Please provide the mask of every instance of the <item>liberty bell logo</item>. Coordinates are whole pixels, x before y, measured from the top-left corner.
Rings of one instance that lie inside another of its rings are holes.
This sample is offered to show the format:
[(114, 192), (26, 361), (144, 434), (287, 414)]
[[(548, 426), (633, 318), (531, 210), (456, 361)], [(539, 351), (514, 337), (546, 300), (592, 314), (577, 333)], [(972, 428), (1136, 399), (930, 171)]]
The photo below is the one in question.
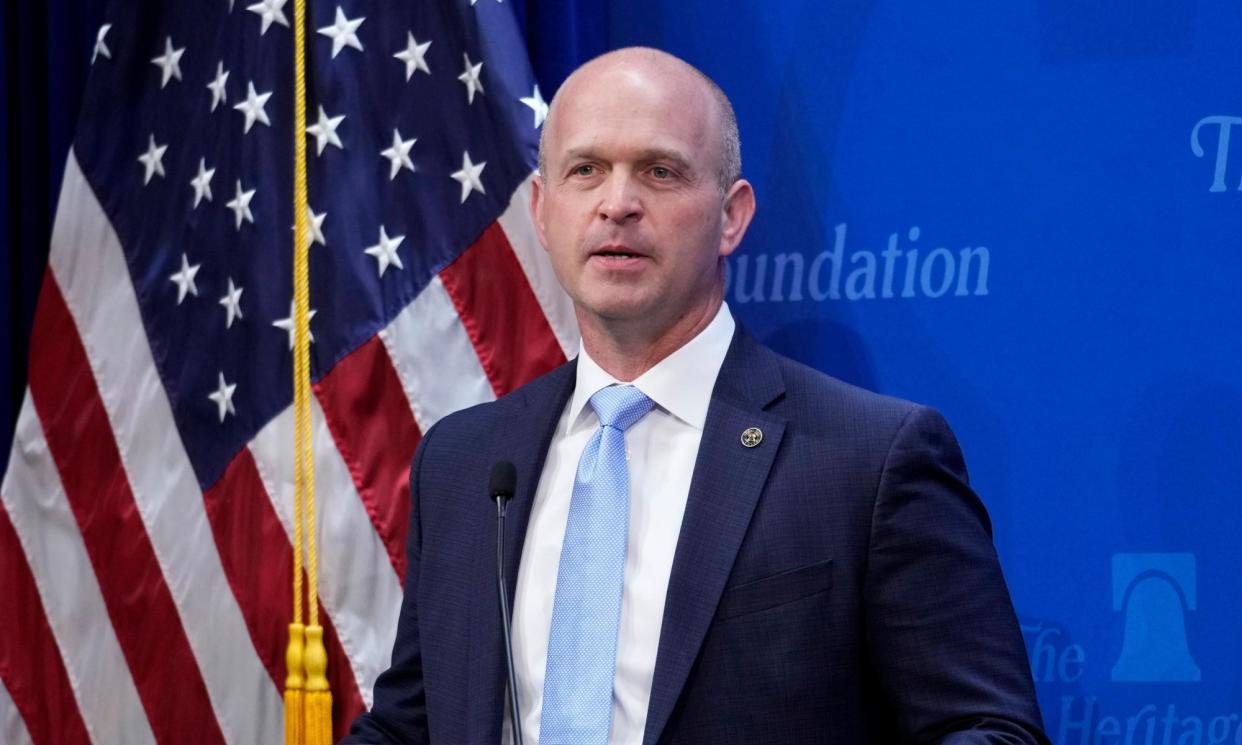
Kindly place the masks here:
[(1112, 559), (1112, 587), (1113, 609), (1122, 613), (1124, 623), (1121, 652), (1112, 670), (1111, 679), (1115, 682), (1198, 682), (1202, 675), (1189, 650), (1184, 613), (1197, 609), (1195, 555), (1187, 553), (1173, 554), (1115, 554)]

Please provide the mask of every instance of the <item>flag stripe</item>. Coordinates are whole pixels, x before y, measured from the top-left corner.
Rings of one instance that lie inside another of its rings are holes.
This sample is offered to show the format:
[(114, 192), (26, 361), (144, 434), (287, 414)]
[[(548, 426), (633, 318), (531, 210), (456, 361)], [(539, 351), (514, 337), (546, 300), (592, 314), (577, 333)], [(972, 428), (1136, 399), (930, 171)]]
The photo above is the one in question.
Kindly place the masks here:
[(557, 280), (547, 252), (539, 242), (530, 213), (532, 182), (536, 176), (530, 176), (512, 194), (509, 205), (498, 221), (554, 334), (566, 358), (578, 354), (579, 334), (572, 302)]
[[(273, 743), (281, 740), (283, 665), (290, 600), (293, 438), (282, 315), (288, 306), (289, 251), (289, 216), (288, 91), (263, 83), (289, 38), (253, 23), (226, 48), (189, 50), (182, 61), (186, 80), (206, 81), (214, 67), (219, 91), (127, 73), (126, 60), (151, 58), (141, 50), (180, 42), (187, 23), (209, 31), (237, 25), (226, 10), (165, 13), (156, 23), (137, 23), (143, 9), (123, 1), (110, 6), (112, 58), (98, 59), (64, 180), (31, 358), (31, 382), (0, 499), (0, 581), (13, 605), (0, 611), (0, 742), (182, 742)], [(464, 53), (495, 71), (484, 96), (463, 96), (457, 74), (412, 72), (356, 46), (344, 81), (441, 102), (440, 116), (427, 121), (409, 96), (358, 98), (331, 84), (313, 94), (344, 125), (342, 138), (312, 170), (316, 230), (334, 251), (315, 251), (319, 316), (312, 322), (321, 361), (331, 360), (313, 398), (321, 623), (325, 628), (337, 736), (371, 700), (374, 681), (388, 663), (399, 615), (409, 508), (408, 467), (422, 433), (451, 412), (508, 392), (578, 351), (575, 317), (527, 220), (538, 119), (532, 127), (523, 97), (536, 88), (512, 13), (461, 7), (433, 18), (395, 5), (378, 20), (450, 43), (436, 55)], [(252, 80), (269, 102), (270, 126), (243, 126), (218, 99), (226, 69), (239, 81)], [(373, 154), (416, 129), (418, 176), (391, 173)], [(404, 309), (383, 302), (384, 327), (368, 340), (378, 297), (414, 297)], [(341, 64), (326, 55), (312, 60), (322, 80), (335, 79)], [(241, 134), (220, 140), (224, 124)]]
[[(103, 594), (108, 611), (156, 738), (163, 743), (182, 742), (188, 732), (207, 742), (223, 742), (223, 735), (210, 704), (206, 687), (142, 520), (80, 339), (56, 281), (49, 272), (42, 288), (32, 336), (30, 391)], [(83, 457), (78, 443), (91, 443), (91, 457)]]
[[(312, 434), (314, 441), (317, 522), (320, 557), (319, 589), (321, 602), (334, 623), (362, 699), (369, 708), (374, 680), (389, 662), (401, 601), (401, 586), (389, 560), (387, 551), (373, 528), (345, 464), (334, 445), (317, 399), (312, 397)], [(292, 541), (293, 487), (293, 410), (290, 406), (263, 428), (249, 445), (261, 480), (290, 545)]]
[[(246, 620), (255, 649), (277, 689), (283, 690), (286, 672), (285, 659), (289, 622), (292, 617), (292, 547), (266, 493), (251, 451), (245, 448), (230, 463), (221, 478), (205, 495), (207, 510), (226, 573)], [(343, 736), (351, 720), (365, 708), (350, 665), (327, 613), (320, 611), (329, 663), (328, 674), (333, 696), (333, 707), (336, 737)]]
[(458, 259), (440, 272), (440, 277), (461, 318), (496, 395), (501, 396), (564, 362), (566, 358), (503, 231), (497, 223), (492, 223)]
[(245, 619), (254, 647), (274, 686), (283, 691), (285, 672), (285, 643), (292, 614), (292, 558), (291, 547), (284, 530), (272, 510), (249, 449), (244, 449), (231, 461), (218, 481), (204, 493), (206, 509), (223, 568)]
[[(9, 745), (35, 745), (35, 744), (18, 709), (4, 684), (3, 680), (0, 680), (0, 741)], [(42, 745), (41, 741), (38, 745)]]
[(454, 411), (495, 399), (495, 394), (453, 303), (438, 276), (379, 333), (400, 380), (419, 429), (425, 433), (440, 419)]
[[(119, 240), (72, 155), (68, 159), (50, 260), (58, 284), (81, 335), (136, 506), (173, 599), (227, 742), (243, 745), (255, 739), (279, 740), (282, 730), (281, 699), (254, 653), (246, 626), (223, 571), (204, 508), (203, 495), (173, 419), (168, 397), (156, 370)], [(216, 407), (204, 396), (201, 406), (213, 416)]]
[(405, 545), (410, 507), (408, 482), (410, 463), (421, 434), (404, 396), (402, 385), (381, 339), (374, 336), (336, 364), (314, 387), (336, 446), (346, 465), (373, 525), (387, 551), (399, 581), (405, 578)]
[(0, 608), (0, 661), (0, 681), (10, 701), (0, 703), (0, 734), (6, 735), (3, 742), (17, 742), (16, 734), (7, 720), (9, 706), (15, 707), (29, 732), (26, 738), (42, 745), (89, 743), (89, 738), (70, 685), (67, 672), (50, 627), (30, 569), (7, 511), (0, 508), (0, 584), (5, 596)]
[(0, 493), (31, 570), (72, 686), (78, 695), (78, 706), (86, 727), (95, 742), (112, 741), (144, 745), (156, 742), (113, 627), (107, 622), (107, 609), (85, 546), (64, 491), (28, 390), (17, 424), (8, 470)]

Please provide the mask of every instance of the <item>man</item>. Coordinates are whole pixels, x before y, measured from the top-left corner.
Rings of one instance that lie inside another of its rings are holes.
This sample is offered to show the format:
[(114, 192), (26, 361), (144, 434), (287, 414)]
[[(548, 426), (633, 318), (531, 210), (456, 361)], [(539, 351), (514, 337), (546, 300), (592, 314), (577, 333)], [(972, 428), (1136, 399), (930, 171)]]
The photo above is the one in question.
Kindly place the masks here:
[(987, 514), (969, 487), (957, 444), (941, 417), (925, 408), (855, 389), (768, 351), (736, 325), (723, 301), (724, 258), (737, 248), (755, 210), (754, 192), (741, 171), (736, 124), (729, 102), (712, 82), (685, 62), (651, 49), (627, 49), (605, 55), (575, 71), (555, 98), (545, 128), (531, 206), (539, 236), (575, 308), (583, 339), (580, 358), (502, 399), (446, 418), (426, 435), (413, 462), (409, 570), (392, 667), (377, 680), (374, 708), (355, 722), (350, 742), (498, 743), (507, 738), (505, 663), (494, 588), (495, 526), (483, 496), (492, 463), (510, 459), (520, 472), (507, 548), (519, 701), (525, 742), (547, 745), (602, 743), (1045, 743), (1022, 640), (991, 542)]

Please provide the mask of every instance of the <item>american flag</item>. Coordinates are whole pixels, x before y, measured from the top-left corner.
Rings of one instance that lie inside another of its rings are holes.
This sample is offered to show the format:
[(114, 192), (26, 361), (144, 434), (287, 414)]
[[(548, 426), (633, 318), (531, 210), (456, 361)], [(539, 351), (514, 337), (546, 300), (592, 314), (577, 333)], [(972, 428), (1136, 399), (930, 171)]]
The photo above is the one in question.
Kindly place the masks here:
[(422, 432), (454, 409), (493, 399), (563, 361), (578, 345), (572, 310), (536, 240), (527, 211), (539, 129), (548, 109), (533, 76), (511, 4), (491, 0), (389, 3), (378, 0), (313, 0), (308, 5), (308, 130), (293, 133), (292, 4), (285, 0), (111, 3), (94, 45), (88, 89), (65, 173), (32, 342), (28, 387), (0, 495), (0, 741), (7, 743), (280, 743), (286, 631), (291, 611), (293, 460), (291, 353), (293, 136), (309, 138), (313, 410), (319, 522), (320, 584), (338, 736), (371, 700), (373, 682), (389, 661), (404, 577), (409, 462)]

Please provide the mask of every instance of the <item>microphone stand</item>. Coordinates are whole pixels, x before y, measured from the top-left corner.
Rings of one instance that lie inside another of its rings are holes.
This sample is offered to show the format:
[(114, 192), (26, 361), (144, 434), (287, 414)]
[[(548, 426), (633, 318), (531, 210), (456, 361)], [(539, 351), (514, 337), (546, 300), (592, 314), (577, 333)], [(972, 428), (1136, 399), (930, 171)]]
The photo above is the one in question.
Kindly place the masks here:
[(510, 616), (505, 577), (504, 550), (504, 528), (508, 500), (512, 497), (512, 486), (507, 491), (493, 487), (493, 497), (497, 510), (497, 588), (500, 606), (502, 632), (506, 658), (509, 687), (510, 711), (512, 721), (513, 745), (523, 745), (521, 722), (516, 686), (516, 677), (510, 628)]

